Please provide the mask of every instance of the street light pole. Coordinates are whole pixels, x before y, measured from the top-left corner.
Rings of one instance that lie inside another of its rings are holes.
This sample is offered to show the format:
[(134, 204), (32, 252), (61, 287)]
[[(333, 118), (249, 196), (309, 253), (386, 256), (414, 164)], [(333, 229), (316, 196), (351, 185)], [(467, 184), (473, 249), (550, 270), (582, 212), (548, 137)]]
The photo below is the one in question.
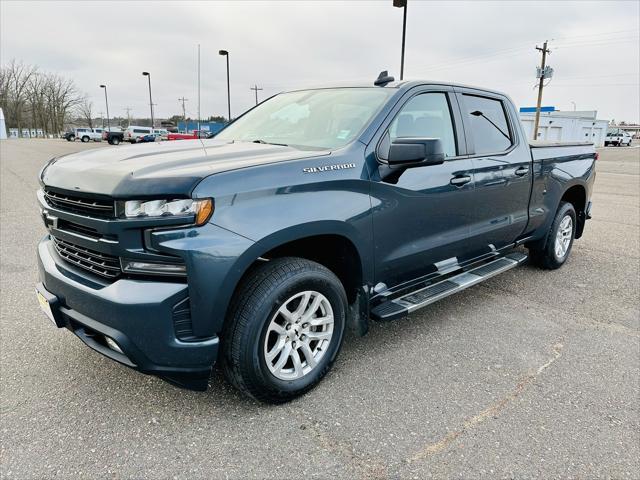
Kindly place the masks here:
[(226, 58), (227, 81), (227, 86), (228, 108), (228, 122), (232, 121), (231, 120), (230, 96), (230, 87), (229, 64), (229, 52), (225, 50), (219, 50), (219, 55), (227, 57)]
[(400, 80), (403, 80), (404, 70), (405, 43), (406, 35), (407, 8), (407, 0), (393, 0), (393, 6), (399, 8), (404, 8), (403, 15), (403, 27), (402, 38), (401, 59)]
[(105, 100), (107, 116), (107, 123), (108, 131), (110, 131), (110, 121), (108, 104), (107, 87), (106, 85), (99, 85), (101, 86), (99, 87), (104, 89), (105, 96)]
[(153, 130), (154, 126), (153, 103), (152, 101), (150, 73), (148, 72), (142, 72), (142, 76), (147, 76), (148, 80), (149, 96), (150, 109), (151, 121), (151, 127)]

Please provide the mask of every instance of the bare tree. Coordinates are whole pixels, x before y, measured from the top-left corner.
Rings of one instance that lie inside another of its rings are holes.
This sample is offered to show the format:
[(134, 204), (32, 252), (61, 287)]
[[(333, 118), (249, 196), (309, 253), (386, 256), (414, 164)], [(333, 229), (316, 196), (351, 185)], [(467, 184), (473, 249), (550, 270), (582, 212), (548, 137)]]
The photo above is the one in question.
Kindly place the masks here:
[(77, 107), (77, 112), (80, 118), (81, 118), (85, 121), (89, 128), (93, 128), (93, 103), (89, 99), (85, 97), (79, 104)]
[(23, 64), (14, 60), (0, 68), (0, 106), (5, 113), (6, 122), (9, 127), (18, 128), (20, 132), (23, 127), (42, 130), (45, 134), (50, 133), (59, 134), (70, 119), (72, 112), (83, 100), (84, 96), (80, 94), (73, 81), (56, 74), (40, 72), (36, 67)]
[(0, 105), (5, 113), (5, 119), (8, 125), (15, 125), (20, 131), (24, 123), (25, 106), (27, 101), (28, 85), (32, 77), (37, 74), (37, 68), (32, 66), (26, 65), (22, 62), (18, 63), (13, 59), (7, 66), (2, 68), (2, 79), (0, 82)]

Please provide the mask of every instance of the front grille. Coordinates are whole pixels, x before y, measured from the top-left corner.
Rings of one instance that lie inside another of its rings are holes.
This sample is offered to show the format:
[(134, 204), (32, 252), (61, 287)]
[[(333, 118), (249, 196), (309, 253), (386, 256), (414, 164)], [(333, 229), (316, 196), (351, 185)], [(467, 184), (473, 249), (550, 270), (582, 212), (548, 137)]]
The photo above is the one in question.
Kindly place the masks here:
[(74, 194), (73, 195), (64, 193), (56, 192), (49, 189), (45, 189), (44, 193), (46, 201), (50, 206), (66, 211), (78, 214), (102, 218), (115, 218), (115, 204), (113, 200), (98, 199)]
[(103, 237), (97, 230), (91, 227), (71, 222), (61, 219), (59, 219), (57, 229), (80, 234), (88, 237), (97, 239)]
[(91, 272), (105, 278), (114, 279), (118, 277), (121, 273), (119, 258), (114, 256), (98, 252), (52, 237), (55, 248), (60, 257), (72, 264), (78, 267)]

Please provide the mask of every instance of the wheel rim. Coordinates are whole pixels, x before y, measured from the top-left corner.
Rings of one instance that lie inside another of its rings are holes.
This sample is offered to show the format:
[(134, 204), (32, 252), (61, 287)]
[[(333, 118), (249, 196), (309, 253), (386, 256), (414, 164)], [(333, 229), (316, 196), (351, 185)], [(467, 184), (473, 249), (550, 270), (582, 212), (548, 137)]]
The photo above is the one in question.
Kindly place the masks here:
[(305, 291), (296, 294), (284, 302), (273, 316), (268, 326), (265, 337), (263, 351), (266, 364), (272, 374), (277, 378), (283, 380), (292, 380), (300, 378), (308, 374), (315, 369), (328, 350), (334, 332), (334, 318), (331, 304), (325, 296), (315, 291)]
[(573, 231), (573, 221), (570, 215), (566, 215), (562, 220), (560, 224), (556, 235), (555, 244), (555, 252), (556, 256), (559, 260), (565, 257), (568, 251), (571, 242)]

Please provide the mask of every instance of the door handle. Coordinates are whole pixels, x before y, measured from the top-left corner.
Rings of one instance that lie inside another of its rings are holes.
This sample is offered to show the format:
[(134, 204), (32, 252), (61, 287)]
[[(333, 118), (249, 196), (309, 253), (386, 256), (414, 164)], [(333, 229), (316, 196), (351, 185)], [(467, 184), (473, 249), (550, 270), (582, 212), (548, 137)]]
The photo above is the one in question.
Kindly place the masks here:
[(471, 181), (471, 176), (465, 175), (460, 175), (453, 177), (450, 181), (451, 184), (455, 186), (460, 187)]
[(518, 176), (524, 176), (529, 173), (529, 168), (527, 167), (520, 167), (513, 173)]

